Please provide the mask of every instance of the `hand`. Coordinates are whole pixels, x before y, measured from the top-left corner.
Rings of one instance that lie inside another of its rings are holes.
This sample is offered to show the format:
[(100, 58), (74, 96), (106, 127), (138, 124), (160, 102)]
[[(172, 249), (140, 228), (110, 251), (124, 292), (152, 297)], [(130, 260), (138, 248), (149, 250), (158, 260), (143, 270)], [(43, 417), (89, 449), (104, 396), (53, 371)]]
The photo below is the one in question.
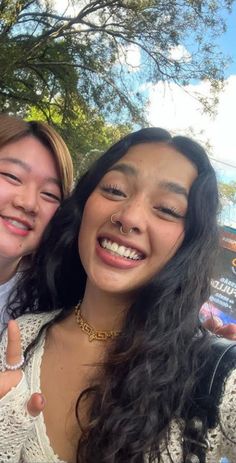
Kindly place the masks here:
[(221, 320), (218, 317), (212, 316), (211, 317), (205, 320), (202, 324), (205, 328), (209, 330), (218, 335), (231, 340), (235, 340), (236, 342), (236, 324), (232, 323), (227, 324), (223, 325)]
[[(21, 342), (20, 331), (17, 322), (11, 319), (8, 324), (8, 339), (6, 353), (6, 360), (7, 364), (12, 365), (19, 363), (21, 359), (22, 355)], [(22, 369), (15, 370), (7, 370), (3, 372), (0, 372), (0, 399), (6, 395), (12, 388), (18, 385), (22, 378)], [(43, 410), (45, 401), (43, 396), (39, 393), (34, 393), (31, 397), (27, 404), (27, 408), (29, 412), (32, 416), (36, 416)]]

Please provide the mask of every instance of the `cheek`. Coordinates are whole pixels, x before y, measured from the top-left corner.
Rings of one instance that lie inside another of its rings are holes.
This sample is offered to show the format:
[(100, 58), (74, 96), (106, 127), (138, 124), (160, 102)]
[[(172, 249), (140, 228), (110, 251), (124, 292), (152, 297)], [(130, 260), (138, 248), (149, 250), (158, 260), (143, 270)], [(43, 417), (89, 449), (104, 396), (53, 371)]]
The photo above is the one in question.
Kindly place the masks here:
[(54, 204), (48, 204), (45, 208), (45, 204), (42, 208), (41, 223), (43, 229), (46, 228), (46, 227), (56, 212), (59, 207), (59, 203), (58, 205)]
[(85, 228), (81, 225), (77, 242), (78, 249), (78, 253), (83, 267), (86, 273), (88, 272), (90, 260), (91, 260), (91, 251), (92, 249), (91, 242), (89, 242), (89, 235)]
[[(102, 206), (99, 202), (95, 193), (93, 193), (89, 198), (86, 203), (84, 209), (82, 219), (79, 236), (81, 236), (81, 240), (88, 239), (92, 232), (96, 230), (99, 226), (101, 219), (102, 221), (101, 216)], [(80, 237), (79, 240), (80, 242)]]
[(177, 224), (171, 224), (168, 228), (166, 227), (162, 231), (160, 235), (159, 236), (159, 244), (161, 243), (161, 247), (162, 251), (171, 255), (172, 255), (178, 250), (182, 243), (184, 238), (185, 233), (184, 230), (184, 224), (180, 223), (179, 224), (175, 223)]
[(101, 220), (100, 216), (97, 212), (101, 211), (101, 207), (95, 199), (94, 196), (96, 195), (91, 195), (85, 206), (83, 213), (82, 220), (78, 237), (78, 247), (79, 253), (82, 263), (86, 260), (88, 260), (94, 246), (95, 236), (98, 229), (100, 225)]
[(54, 204), (49, 206), (47, 210), (45, 216), (47, 220), (50, 220), (53, 216), (59, 207), (59, 204)]
[(79, 254), (82, 262), (83, 264), (84, 258), (84, 253), (85, 249), (89, 249), (89, 244), (86, 242), (89, 240), (90, 234), (88, 230), (88, 222), (86, 209), (84, 209), (83, 216), (82, 220), (78, 237), (78, 248)]
[(5, 204), (6, 201), (12, 201), (14, 198), (15, 194), (15, 190), (5, 183), (4, 185), (4, 183), (0, 181), (0, 206)]

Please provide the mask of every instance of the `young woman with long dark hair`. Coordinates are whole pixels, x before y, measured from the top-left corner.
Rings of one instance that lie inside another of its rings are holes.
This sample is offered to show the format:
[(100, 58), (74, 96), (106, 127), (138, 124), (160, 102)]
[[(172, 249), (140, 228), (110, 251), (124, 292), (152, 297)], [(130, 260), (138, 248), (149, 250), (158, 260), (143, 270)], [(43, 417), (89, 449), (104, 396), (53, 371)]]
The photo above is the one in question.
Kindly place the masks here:
[[(180, 136), (172, 137), (166, 130), (151, 128), (132, 133), (110, 148), (78, 183), (71, 197), (65, 200), (48, 227), (33, 263), (32, 271), (21, 285), (9, 310), (18, 320), (9, 322), (8, 333), (1, 342), (0, 405), (0, 458), (4, 461), (27, 462), (134, 463), (153, 462), (196, 463), (198, 457), (189, 450), (197, 437), (186, 437), (185, 425), (188, 421), (198, 385), (206, 373), (206, 361), (211, 351), (211, 337), (199, 324), (199, 308), (208, 299), (212, 266), (218, 243), (217, 223), (218, 195), (215, 174), (202, 147), (188, 138)], [(236, 444), (236, 396), (235, 392), (236, 372), (229, 367), (225, 374), (224, 390), (219, 393), (218, 420), (207, 433), (208, 440), (199, 445), (207, 451), (201, 461), (216, 463), (222, 455), (234, 459)], [(28, 412), (23, 408), (28, 400)]]

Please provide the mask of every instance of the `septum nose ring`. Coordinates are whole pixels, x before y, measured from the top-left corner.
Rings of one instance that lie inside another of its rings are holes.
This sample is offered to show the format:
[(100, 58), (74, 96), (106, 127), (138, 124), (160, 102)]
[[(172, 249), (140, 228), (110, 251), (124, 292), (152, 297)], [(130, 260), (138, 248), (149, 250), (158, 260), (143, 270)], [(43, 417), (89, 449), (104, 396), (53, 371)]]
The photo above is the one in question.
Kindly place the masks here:
[[(134, 228), (132, 227), (126, 230), (125, 231), (122, 224), (121, 224), (119, 229), (121, 234), (125, 235), (129, 235), (128, 234), (133, 232), (134, 230)], [(110, 220), (112, 224), (117, 225), (117, 223), (122, 223), (120, 222), (119, 221), (114, 219), (114, 216), (118, 213), (115, 213), (111, 215)]]

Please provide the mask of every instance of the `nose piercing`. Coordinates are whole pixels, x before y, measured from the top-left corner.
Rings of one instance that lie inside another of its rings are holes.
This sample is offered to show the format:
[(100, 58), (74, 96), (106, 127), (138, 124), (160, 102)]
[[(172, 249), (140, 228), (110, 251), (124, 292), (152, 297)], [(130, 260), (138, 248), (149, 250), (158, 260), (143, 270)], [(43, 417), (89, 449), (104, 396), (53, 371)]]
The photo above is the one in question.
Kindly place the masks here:
[(126, 231), (124, 230), (122, 224), (120, 227), (120, 233), (124, 235), (127, 235), (128, 233), (132, 233), (134, 229), (132, 228), (130, 228)]
[[(124, 229), (122, 224), (121, 224), (119, 229), (121, 234), (126, 235), (129, 233), (132, 233), (134, 230), (134, 228), (132, 227), (128, 229), (127, 230), (127, 231)], [(120, 224), (120, 222), (114, 219), (114, 216), (117, 214), (115, 213), (111, 215), (110, 219), (111, 223), (115, 225), (116, 224), (119, 222)]]
[(111, 223), (115, 225), (117, 223), (115, 219), (113, 218), (116, 214), (117, 213), (113, 213), (110, 218)]

